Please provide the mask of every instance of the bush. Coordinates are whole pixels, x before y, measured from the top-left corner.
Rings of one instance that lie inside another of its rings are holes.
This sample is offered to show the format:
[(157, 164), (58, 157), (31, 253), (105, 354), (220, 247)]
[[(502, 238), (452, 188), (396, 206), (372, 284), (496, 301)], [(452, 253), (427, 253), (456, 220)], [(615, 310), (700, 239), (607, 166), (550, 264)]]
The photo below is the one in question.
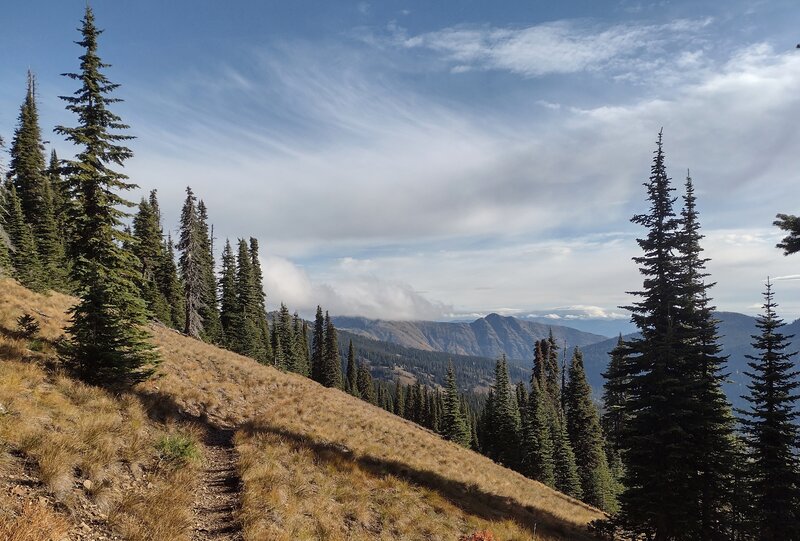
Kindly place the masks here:
[(490, 530), (482, 530), (469, 535), (460, 537), (460, 541), (497, 541), (497, 539), (494, 535)]
[(192, 435), (183, 433), (176, 433), (163, 436), (157, 443), (157, 447), (161, 461), (180, 467), (192, 463), (199, 461), (201, 457), (199, 446), (197, 441)]
[(17, 325), (16, 334), (22, 339), (31, 340), (37, 337), (40, 330), (40, 325), (34, 317), (30, 313), (26, 313), (17, 318)]

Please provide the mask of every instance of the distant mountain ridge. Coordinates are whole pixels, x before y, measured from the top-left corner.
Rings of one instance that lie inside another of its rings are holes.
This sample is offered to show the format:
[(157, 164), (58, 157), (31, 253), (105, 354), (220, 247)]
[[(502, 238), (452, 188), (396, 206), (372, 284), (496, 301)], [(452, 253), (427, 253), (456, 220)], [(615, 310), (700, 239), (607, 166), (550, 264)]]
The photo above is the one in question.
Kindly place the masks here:
[(535, 341), (547, 337), (551, 331), (562, 348), (565, 340), (568, 348), (586, 346), (607, 340), (607, 336), (581, 331), (570, 327), (523, 320), (509, 316), (502, 316), (494, 313), (470, 322), (393, 321), (341, 316), (333, 317), (336, 328), (367, 338), (422, 350), (497, 359), (504, 352), (510, 359), (532, 360)]

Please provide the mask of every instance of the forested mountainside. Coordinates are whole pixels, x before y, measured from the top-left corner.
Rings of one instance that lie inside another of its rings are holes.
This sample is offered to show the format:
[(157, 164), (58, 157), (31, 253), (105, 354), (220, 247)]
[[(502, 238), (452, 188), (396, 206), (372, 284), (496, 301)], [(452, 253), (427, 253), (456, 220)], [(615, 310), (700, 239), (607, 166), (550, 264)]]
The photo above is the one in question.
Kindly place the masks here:
[(569, 327), (539, 323), (493, 313), (469, 323), (465, 322), (399, 321), (376, 320), (359, 317), (334, 317), (333, 321), (337, 328), (369, 338), (418, 349), (497, 359), (504, 352), (510, 359), (531, 360), (534, 354), (534, 342), (548, 337), (551, 331), (558, 344), (563, 347), (565, 340), (568, 348), (584, 346), (606, 340), (605, 336), (580, 331)]

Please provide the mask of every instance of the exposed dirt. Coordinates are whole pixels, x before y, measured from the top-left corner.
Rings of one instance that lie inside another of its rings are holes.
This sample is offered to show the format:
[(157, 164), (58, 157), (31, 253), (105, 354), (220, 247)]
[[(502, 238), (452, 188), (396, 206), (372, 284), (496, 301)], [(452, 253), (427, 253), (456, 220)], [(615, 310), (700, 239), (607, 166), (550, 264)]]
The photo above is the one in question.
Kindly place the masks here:
[(205, 440), (205, 468), (200, 474), (198, 491), (194, 509), (196, 526), (192, 536), (193, 541), (243, 541), (241, 529), (236, 517), (240, 502), (241, 482), (236, 467), (237, 455), (232, 441), (234, 430), (229, 428), (209, 428)]

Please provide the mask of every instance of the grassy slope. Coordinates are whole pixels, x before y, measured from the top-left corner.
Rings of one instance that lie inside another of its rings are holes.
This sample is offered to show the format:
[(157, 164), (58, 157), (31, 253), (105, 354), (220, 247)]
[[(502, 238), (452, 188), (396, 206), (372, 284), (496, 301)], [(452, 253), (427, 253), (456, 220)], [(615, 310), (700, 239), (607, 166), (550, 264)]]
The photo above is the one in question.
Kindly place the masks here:
[[(137, 407), (143, 407), (154, 419), (190, 418), (199, 424), (240, 426), (236, 436), (243, 485), (241, 518), (246, 539), (456, 539), (461, 534), (488, 527), (501, 539), (584, 539), (585, 523), (600, 516), (596, 510), (491, 462), (486, 458), (445, 441), (434, 434), (336, 390), (326, 389), (303, 377), (285, 373), (162, 328), (154, 328), (155, 339), (164, 359), (158, 377), (136, 388)], [(24, 309), (46, 322), (44, 334), (53, 337), (64, 322), (63, 310), (69, 305), (69, 298), (55, 295), (44, 299), (8, 281), (0, 281), (0, 308), (5, 326)], [(15, 356), (12, 352), (0, 351), (0, 360)]]

